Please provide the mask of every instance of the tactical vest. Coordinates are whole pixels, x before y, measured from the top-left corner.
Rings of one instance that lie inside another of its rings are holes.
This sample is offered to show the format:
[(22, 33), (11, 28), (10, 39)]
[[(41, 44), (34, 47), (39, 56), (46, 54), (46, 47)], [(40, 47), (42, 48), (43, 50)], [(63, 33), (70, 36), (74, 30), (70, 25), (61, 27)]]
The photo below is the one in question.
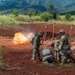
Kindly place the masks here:
[(60, 49), (65, 50), (66, 50), (70, 49), (69, 40), (68, 42), (68, 37), (65, 35), (64, 35), (60, 38), (60, 42), (63, 42), (62, 48)]
[(35, 36), (34, 38), (33, 36), (32, 42), (33, 48), (36, 48), (40, 46), (40, 37), (39, 36)]

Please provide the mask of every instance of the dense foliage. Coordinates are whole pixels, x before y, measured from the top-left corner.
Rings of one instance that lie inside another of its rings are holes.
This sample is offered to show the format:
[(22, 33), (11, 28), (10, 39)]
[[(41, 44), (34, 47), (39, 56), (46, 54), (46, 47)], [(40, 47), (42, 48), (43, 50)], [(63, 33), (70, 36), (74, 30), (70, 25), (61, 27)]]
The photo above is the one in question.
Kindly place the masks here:
[(59, 15), (55, 13), (51, 13), (47, 12), (40, 13), (37, 11), (36, 11), (32, 13), (25, 14), (21, 14), (16, 10), (12, 12), (14, 14), (7, 14), (9, 15), (4, 14), (0, 14), (0, 26), (4, 26), (2, 25), (7, 26), (11, 26), (20, 25), (21, 24), (34, 22), (34, 23), (38, 22), (42, 23), (43, 22), (54, 23), (67, 24), (72, 24), (73, 23), (74, 25), (75, 21), (75, 15), (68, 14), (64, 15)]
[[(0, 0), (0, 12), (7, 13), (9, 13), (16, 9), (21, 13), (35, 12), (33, 11), (38, 10), (40, 12), (46, 12), (49, 6), (51, 7), (52, 9), (53, 7), (54, 6), (55, 7), (54, 11), (55, 11), (60, 14), (61, 12), (61, 14), (64, 13), (69, 12), (73, 12), (74, 14), (75, 10), (75, 0), (59, 0), (61, 1), (57, 0)], [(52, 6), (49, 5), (53, 5), (53, 6)]]

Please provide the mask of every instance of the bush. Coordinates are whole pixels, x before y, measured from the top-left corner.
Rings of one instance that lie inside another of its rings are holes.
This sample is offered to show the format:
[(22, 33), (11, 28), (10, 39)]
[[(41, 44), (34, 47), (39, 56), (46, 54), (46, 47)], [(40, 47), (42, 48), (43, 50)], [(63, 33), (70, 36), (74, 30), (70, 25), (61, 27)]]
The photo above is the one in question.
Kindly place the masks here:
[(20, 14), (19, 16), (15, 17), (17, 21), (22, 22), (29, 22), (31, 18), (30, 19), (29, 15), (22, 15)]
[(53, 13), (53, 19), (56, 20), (57, 20), (57, 14), (55, 13)]
[(34, 16), (35, 14), (35, 16), (39, 14), (38, 10), (36, 10), (33, 14)]
[(69, 21), (71, 18), (71, 14), (67, 13), (65, 16), (65, 19)]
[(53, 18), (53, 15), (47, 12), (46, 12), (42, 14), (41, 15), (40, 17), (42, 21), (47, 21)]
[(13, 13), (14, 16), (15, 14), (15, 17), (19, 15), (19, 11), (18, 10), (14, 10)]
[(32, 11), (31, 13), (28, 13), (29, 18), (31, 18), (32, 14), (33, 15)]
[(5, 26), (3, 25), (7, 26), (12, 25), (10, 26), (19, 25), (19, 23), (13, 18), (6, 16), (0, 16), (0, 25)]

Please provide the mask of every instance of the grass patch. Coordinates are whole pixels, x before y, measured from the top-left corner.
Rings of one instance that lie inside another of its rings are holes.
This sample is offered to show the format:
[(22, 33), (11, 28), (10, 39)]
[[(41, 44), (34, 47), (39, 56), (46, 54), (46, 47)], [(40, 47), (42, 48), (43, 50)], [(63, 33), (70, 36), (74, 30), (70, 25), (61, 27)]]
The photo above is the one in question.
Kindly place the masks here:
[(16, 17), (15, 17), (17, 21), (22, 21), (29, 22), (30, 20), (29, 16), (27, 15), (20, 15)]
[(57, 63), (55, 62), (51, 62), (53, 63), (44, 63), (40, 66), (44, 67), (48, 66), (46, 67), (52, 67), (57, 65)]
[(36, 74), (32, 74), (35, 75), (39, 75), (37, 72)]
[(62, 24), (67, 24), (65, 25), (70, 24), (75, 24), (75, 16), (72, 16), (73, 20), (71, 21), (69, 21), (65, 20), (65, 14), (64, 16), (60, 15), (57, 16), (61, 19), (54, 20), (54, 19), (47, 20), (49, 21), (47, 22), (39, 20), (41, 19), (41, 14), (37, 15), (32, 15), (30, 18), (29, 15), (25, 15), (19, 14), (19, 15), (15, 17), (14, 15), (10, 14), (7, 15), (0, 15), (0, 26), (19, 26), (20, 24), (31, 23), (31, 22), (38, 23), (49, 23)]
[(2, 72), (4, 68), (3, 60), (2, 53), (2, 48), (0, 48), (0, 72)]
[(59, 68), (63, 68), (63, 69), (67, 68), (71, 68), (73, 66), (69, 64), (63, 64), (59, 66), (61, 67)]
[(0, 47), (0, 72), (2, 72), (6, 69), (9, 67), (3, 63), (4, 60), (3, 59), (2, 52), (4, 48), (4, 47), (3, 45), (1, 49)]
[(12, 26), (19, 25), (19, 23), (13, 18), (9, 16), (0, 16), (0, 26)]

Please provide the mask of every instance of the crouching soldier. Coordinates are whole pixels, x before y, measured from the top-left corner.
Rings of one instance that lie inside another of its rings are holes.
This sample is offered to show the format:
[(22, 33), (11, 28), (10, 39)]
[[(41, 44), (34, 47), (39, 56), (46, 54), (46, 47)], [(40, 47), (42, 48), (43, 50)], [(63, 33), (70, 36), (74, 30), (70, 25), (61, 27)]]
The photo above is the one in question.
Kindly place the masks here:
[(59, 52), (60, 52), (59, 47), (58, 49), (59, 44), (59, 40), (57, 40), (57, 41), (50, 44), (50, 46), (54, 48), (55, 52), (54, 56), (55, 56), (56, 61), (60, 62), (61, 60)]
[(42, 52), (43, 60), (41, 61), (49, 63), (53, 61), (54, 61), (54, 56), (52, 52), (49, 48), (47, 48), (47, 47), (43, 49)]
[(32, 47), (33, 51), (32, 59), (31, 60), (35, 61), (36, 59), (36, 54), (37, 54), (40, 61), (42, 61), (40, 57), (40, 52), (39, 48), (41, 43), (40, 42), (40, 38), (41, 38), (40, 34), (36, 33), (35, 34), (33, 38), (32, 37), (32, 42), (33, 48)]
[(60, 37), (61, 35), (59, 44), (58, 48), (61, 60), (61, 64), (62, 64), (69, 61), (70, 59), (71, 53), (72, 53), (70, 48), (69, 41), (67, 35), (66, 35), (64, 30), (62, 28), (60, 31)]

